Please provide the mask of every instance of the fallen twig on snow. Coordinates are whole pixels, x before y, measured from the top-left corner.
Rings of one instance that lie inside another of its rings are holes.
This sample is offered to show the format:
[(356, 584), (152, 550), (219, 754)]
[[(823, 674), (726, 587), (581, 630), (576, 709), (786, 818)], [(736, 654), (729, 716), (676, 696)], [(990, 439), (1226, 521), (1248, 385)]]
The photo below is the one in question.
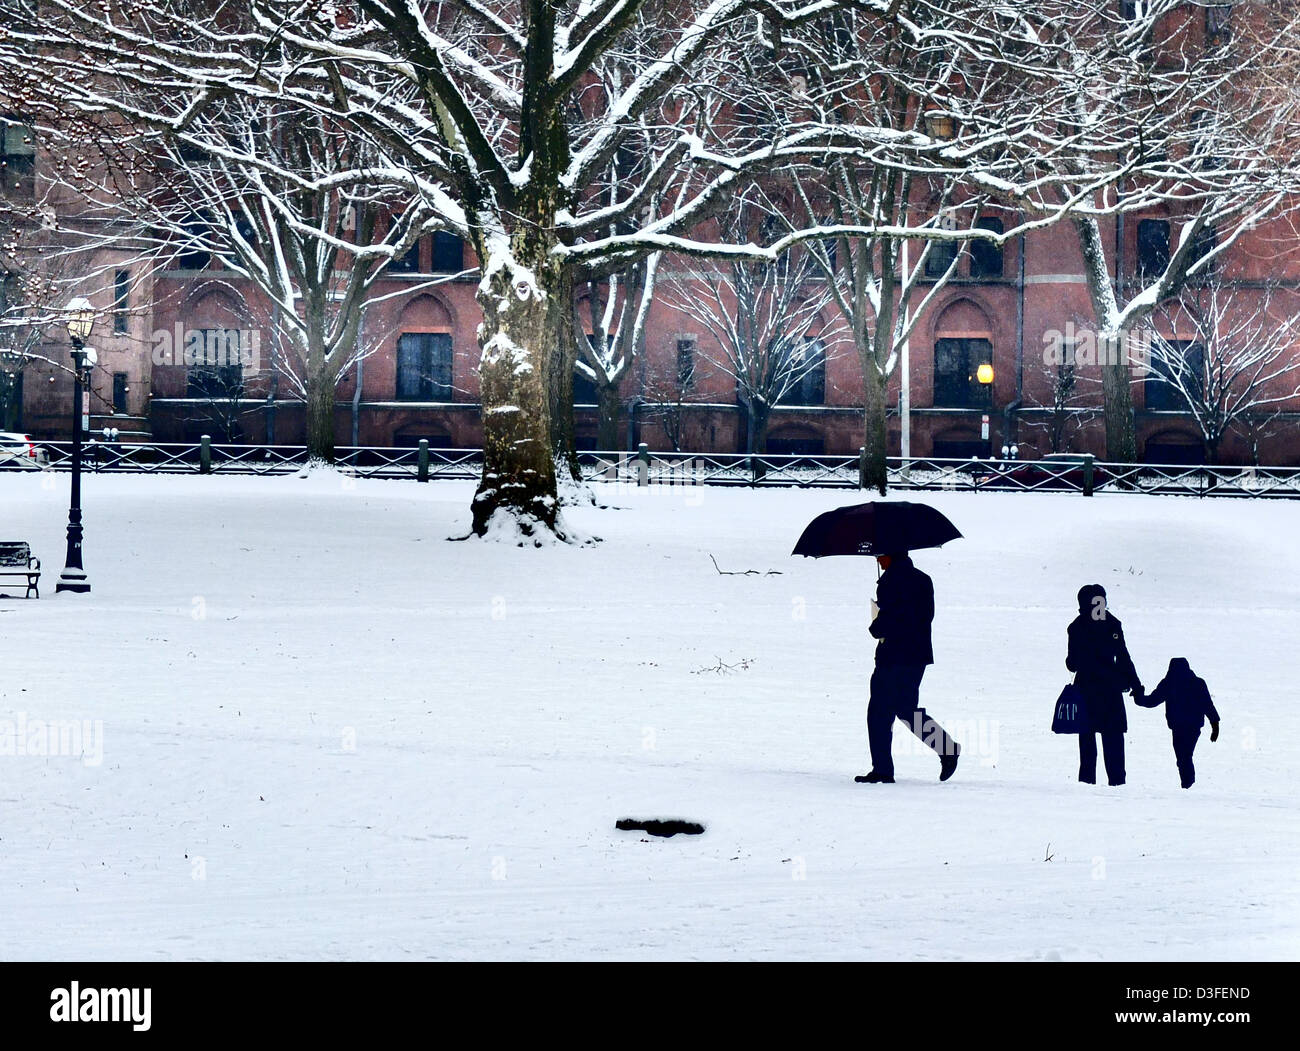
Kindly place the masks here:
[(725, 571), (720, 568), (715, 557), (710, 554), (709, 556), (717, 571), (721, 575), (758, 575), (762, 576), (773, 575), (782, 575), (782, 571), (770, 570), (765, 572), (754, 569), (749, 569), (742, 571)]
[(702, 674), (707, 672), (720, 673), (728, 673), (739, 670), (747, 670), (755, 661), (751, 658), (745, 658), (734, 664), (727, 664), (718, 657), (716, 665), (693, 669), (692, 674)]

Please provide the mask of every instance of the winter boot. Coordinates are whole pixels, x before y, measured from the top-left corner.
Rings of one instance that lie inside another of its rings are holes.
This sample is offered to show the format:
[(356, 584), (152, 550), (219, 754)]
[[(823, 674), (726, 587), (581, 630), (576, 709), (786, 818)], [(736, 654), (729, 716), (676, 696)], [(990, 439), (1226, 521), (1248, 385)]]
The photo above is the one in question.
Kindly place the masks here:
[(892, 775), (882, 775), (873, 770), (865, 775), (860, 775), (855, 777), (855, 782), (871, 784), (883, 783), (892, 784), (896, 782)]
[(956, 769), (959, 757), (959, 751), (955, 751), (950, 755), (945, 755), (941, 756), (941, 767), (939, 780), (942, 782), (947, 780), (952, 776)]

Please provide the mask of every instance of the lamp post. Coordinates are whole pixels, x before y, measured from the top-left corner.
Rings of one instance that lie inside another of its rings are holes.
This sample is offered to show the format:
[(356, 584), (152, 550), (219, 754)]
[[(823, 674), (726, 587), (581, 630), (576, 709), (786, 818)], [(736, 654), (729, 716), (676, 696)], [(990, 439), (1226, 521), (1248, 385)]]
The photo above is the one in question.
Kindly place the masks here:
[[(994, 370), (990, 363), (984, 362), (977, 367), (976, 377), (979, 383), (988, 394), (988, 402), (991, 407), (992, 401), (991, 395), (994, 378)], [(990, 430), (990, 415), (986, 413), (982, 416), (981, 431), (981, 438), (986, 444), (987, 453), (990, 461), (993, 457)]]
[(80, 479), (82, 459), (83, 407), (83, 391), (87, 371), (94, 363), (96, 355), (93, 349), (84, 345), (93, 327), (95, 311), (88, 300), (78, 297), (68, 305), (68, 331), (71, 343), (74, 375), (73, 450), (71, 494), (65, 565), (56, 586), (56, 592), (89, 593), (90, 585), (82, 564), (82, 515), (80, 503)]

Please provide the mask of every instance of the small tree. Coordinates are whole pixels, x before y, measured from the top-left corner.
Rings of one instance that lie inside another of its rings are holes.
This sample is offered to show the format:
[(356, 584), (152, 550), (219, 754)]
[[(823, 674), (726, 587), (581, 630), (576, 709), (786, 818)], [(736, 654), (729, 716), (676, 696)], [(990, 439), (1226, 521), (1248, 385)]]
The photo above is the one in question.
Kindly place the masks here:
[(660, 256), (655, 254), (602, 282), (587, 282), (585, 303), (579, 304), (572, 331), (576, 345), (576, 367), (579, 373), (592, 382), (597, 393), (598, 419), (597, 447), (603, 451), (619, 448), (618, 417), (621, 405), (621, 386), (635, 359), (644, 350), (646, 320), (653, 297)]
[(1232, 429), (1244, 430), (1257, 450), (1260, 421), (1274, 415), (1281, 406), (1300, 397), (1300, 323), (1293, 306), (1282, 305), (1275, 283), (1260, 289), (1234, 287), (1227, 279), (1215, 277), (1200, 287), (1187, 289), (1179, 299), (1162, 307), (1158, 316), (1167, 330), (1184, 334), (1184, 338), (1154, 336), (1150, 342), (1148, 380), (1170, 391), (1177, 406), (1188, 414), (1197, 426), (1208, 463), (1218, 463), (1222, 442)]
[[(841, 322), (837, 316), (826, 328), (814, 333), (832, 299), (832, 294), (812, 253), (793, 248), (772, 264), (743, 258), (706, 263), (701, 271), (679, 269), (666, 279), (666, 300), (675, 310), (702, 326), (711, 336), (697, 351), (712, 367), (735, 379), (737, 400), (746, 419), (746, 453), (764, 453), (771, 414), (775, 407), (813, 373), (824, 373), (828, 360), (842, 352)], [(744, 207), (722, 221), (726, 240), (746, 240), (745, 226), (769, 229), (778, 222), (764, 208)]]
[(1046, 355), (1038, 368), (1042, 382), (1038, 389), (1047, 391), (1043, 399), (1027, 393), (1035, 411), (1024, 412), (1023, 418), (1026, 431), (1042, 436), (1050, 453), (1073, 452), (1075, 441), (1090, 424), (1102, 414), (1097, 400), (1100, 388), (1095, 379), (1080, 372), (1071, 348), (1063, 348), (1061, 355)]

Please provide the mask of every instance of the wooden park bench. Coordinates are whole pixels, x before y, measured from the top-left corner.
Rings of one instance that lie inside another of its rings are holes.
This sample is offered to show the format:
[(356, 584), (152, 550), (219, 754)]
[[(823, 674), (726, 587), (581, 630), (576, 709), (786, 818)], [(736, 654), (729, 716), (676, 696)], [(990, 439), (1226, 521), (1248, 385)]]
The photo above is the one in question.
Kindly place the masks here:
[(40, 560), (32, 557), (29, 545), (24, 542), (8, 542), (0, 541), (0, 592), (5, 589), (5, 578), (18, 578), (25, 581), (26, 591), (25, 597), (31, 597), (32, 593), (39, 599), (39, 591), (38, 584), (41, 572)]

